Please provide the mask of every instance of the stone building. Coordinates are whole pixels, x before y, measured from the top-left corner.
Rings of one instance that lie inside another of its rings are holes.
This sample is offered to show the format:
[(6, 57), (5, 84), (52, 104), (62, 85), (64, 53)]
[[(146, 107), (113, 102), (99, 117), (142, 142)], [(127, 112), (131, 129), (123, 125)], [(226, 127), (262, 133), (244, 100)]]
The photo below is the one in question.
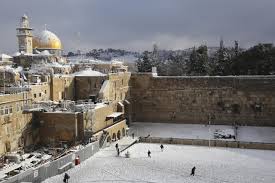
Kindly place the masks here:
[(19, 48), (19, 52), (14, 55), (13, 60), (15, 66), (22, 66), (17, 68), (8, 67), (4, 67), (0, 73), (2, 80), (1, 88), (3, 92), (0, 96), (0, 120), (1, 124), (0, 135), (0, 154), (24, 148), (25, 149), (32, 145), (45, 144), (57, 145), (64, 142), (73, 145), (88, 140), (92, 137), (100, 139), (101, 145), (106, 141), (117, 140), (126, 134), (127, 125), (126, 120), (130, 114), (129, 105), (129, 89), (130, 73), (127, 72), (127, 67), (118, 62), (104, 63), (90, 63), (92, 62), (68, 65), (67, 60), (61, 56), (62, 52), (62, 45), (60, 40), (56, 35), (46, 29), (33, 38), (32, 33), (32, 28), (29, 27), (28, 17), (24, 15), (21, 19), (20, 27), (17, 29), (17, 33)]
[(80, 104), (76, 104), (74, 109), (70, 111), (67, 110), (63, 111), (58, 110), (51, 112), (34, 112), (33, 121), (39, 132), (38, 138), (40, 143), (45, 145), (50, 143), (53, 147), (61, 143), (64, 143), (68, 145), (73, 145), (79, 142), (87, 141), (93, 136), (96, 138), (100, 139), (104, 129), (108, 134), (106, 138), (109, 143), (111, 139), (116, 140), (121, 138), (125, 136), (127, 127), (125, 119), (123, 113), (116, 112), (115, 103), (109, 104), (104, 104), (100, 103), (96, 104), (90, 103), (84, 103)]
[(0, 130), (0, 154), (16, 150), (21, 147), (28, 146), (34, 143), (32, 136), (35, 132), (31, 129), (32, 114), (25, 114), (23, 111), (23, 106), (31, 103), (31, 98), (28, 92), (19, 92), (21, 93), (0, 95), (0, 123), (1, 121)]
[(51, 79), (51, 99), (52, 101), (69, 100), (75, 100), (75, 80), (74, 76), (68, 75), (53, 75)]

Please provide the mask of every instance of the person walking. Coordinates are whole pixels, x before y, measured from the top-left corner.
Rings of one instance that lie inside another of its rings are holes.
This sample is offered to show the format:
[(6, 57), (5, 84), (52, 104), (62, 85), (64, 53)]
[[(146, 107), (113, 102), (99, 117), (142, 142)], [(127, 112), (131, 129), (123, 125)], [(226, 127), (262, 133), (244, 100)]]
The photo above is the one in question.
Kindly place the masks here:
[(117, 156), (121, 155), (120, 154), (120, 151), (118, 147), (117, 149)]
[(162, 143), (160, 146), (161, 150), (162, 152), (164, 148), (163, 144)]
[(191, 171), (191, 174), (190, 175), (194, 176), (195, 175), (195, 171), (196, 167), (194, 166)]
[(75, 165), (79, 165), (80, 163), (80, 157), (78, 155), (75, 160)]
[(70, 177), (67, 173), (65, 173), (63, 181), (64, 183), (68, 183), (68, 181)]
[(149, 149), (147, 153), (149, 158), (151, 158), (151, 151)]
[(118, 148), (118, 144), (117, 142), (115, 146), (116, 148), (117, 150)]

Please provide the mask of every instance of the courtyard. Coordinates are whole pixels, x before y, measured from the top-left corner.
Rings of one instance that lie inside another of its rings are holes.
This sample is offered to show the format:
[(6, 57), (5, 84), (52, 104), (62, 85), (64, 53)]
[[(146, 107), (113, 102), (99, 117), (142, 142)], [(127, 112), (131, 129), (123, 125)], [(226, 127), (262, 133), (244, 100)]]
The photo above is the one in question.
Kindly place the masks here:
[[(125, 158), (126, 151), (122, 152), (119, 158), (116, 154), (115, 144), (113, 142), (109, 147), (102, 149), (89, 159), (67, 172), (71, 176), (69, 183), (110, 182), (118, 183), (126, 182), (130, 182), (171, 183), (183, 183), (236, 183), (270, 183), (275, 182), (275, 152), (271, 151), (255, 150), (207, 147), (195, 146), (173, 145), (168, 145), (164, 144), (164, 151), (160, 151), (160, 144), (155, 144), (137, 143), (129, 148), (130, 158)], [(64, 173), (44, 181), (44, 183), (63, 183)], [(196, 166), (196, 173), (194, 177), (189, 175), (193, 166)], [(152, 151), (151, 158), (147, 157), (147, 150)]]

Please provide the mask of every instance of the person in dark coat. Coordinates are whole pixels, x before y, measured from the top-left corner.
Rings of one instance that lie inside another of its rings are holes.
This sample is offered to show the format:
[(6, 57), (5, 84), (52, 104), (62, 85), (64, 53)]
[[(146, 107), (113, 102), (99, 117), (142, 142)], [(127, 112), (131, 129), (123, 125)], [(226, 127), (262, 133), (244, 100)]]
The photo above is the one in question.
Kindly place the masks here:
[(194, 166), (191, 171), (191, 174), (190, 175), (194, 176), (195, 175), (195, 171), (196, 167)]
[(117, 142), (115, 146), (116, 148), (117, 150), (118, 148), (118, 144)]
[(164, 148), (163, 144), (162, 143), (160, 146), (161, 150), (162, 152)]
[(151, 151), (149, 149), (147, 153), (149, 155), (147, 156), (151, 158)]
[(118, 147), (117, 149), (117, 156), (121, 155), (120, 154), (120, 151)]
[(64, 183), (68, 183), (68, 181), (70, 177), (67, 173), (65, 173), (63, 181)]

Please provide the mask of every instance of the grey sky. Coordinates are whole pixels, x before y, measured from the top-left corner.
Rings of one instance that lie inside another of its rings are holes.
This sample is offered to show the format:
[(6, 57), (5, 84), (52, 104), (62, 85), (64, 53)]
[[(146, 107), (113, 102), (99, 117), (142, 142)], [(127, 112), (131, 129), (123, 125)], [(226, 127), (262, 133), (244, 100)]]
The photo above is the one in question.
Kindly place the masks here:
[(233, 44), (233, 40), (239, 40), (240, 44), (244, 47), (261, 42), (274, 42), (275, 38), (275, 0), (42, 0), (0, 0), (0, 52), (12, 53), (17, 51), (17, 46), (16, 33), (15, 29), (18, 24), (20, 16), (25, 13), (30, 17), (31, 25), (37, 33), (44, 29), (44, 24), (47, 24), (48, 29), (58, 35), (63, 44), (65, 51), (74, 50), (79, 48), (85, 51), (92, 48), (106, 48), (110, 47), (117, 48), (137, 50), (151, 49), (153, 43), (157, 43), (160, 48), (175, 49), (187, 48), (192, 46), (201, 44), (206, 42), (210, 46), (218, 45), (220, 37), (222, 35), (227, 45)]

